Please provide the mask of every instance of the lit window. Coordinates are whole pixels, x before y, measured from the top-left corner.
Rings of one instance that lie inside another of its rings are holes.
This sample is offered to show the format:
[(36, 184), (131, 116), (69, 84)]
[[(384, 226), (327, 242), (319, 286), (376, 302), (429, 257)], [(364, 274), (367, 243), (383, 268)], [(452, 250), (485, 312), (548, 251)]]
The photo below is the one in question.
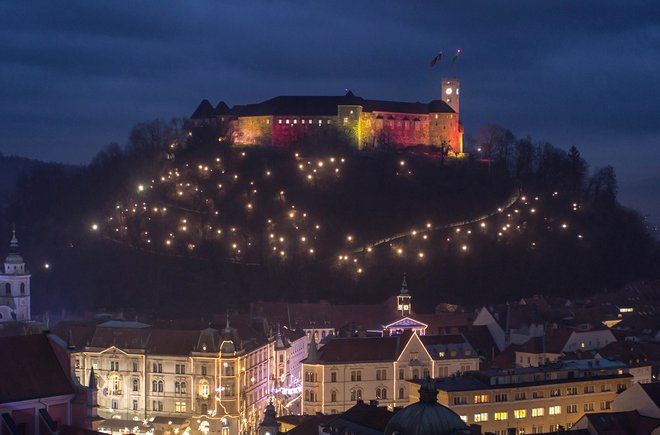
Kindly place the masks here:
[(508, 419), (508, 413), (506, 412), (498, 412), (494, 413), (494, 420), (497, 421), (503, 421)]
[(549, 407), (549, 415), (560, 415), (561, 413), (561, 406), (557, 405), (558, 406), (553, 406)]
[(531, 413), (532, 415), (532, 417), (540, 417), (544, 416), (544, 408), (533, 408)]
[(282, 119), (279, 119), (278, 122), (278, 124), (282, 124)]
[(522, 409), (518, 410), (514, 410), (514, 418), (517, 419), (522, 419), (526, 418), (526, 411), (525, 409)]
[(285, 122), (287, 125), (290, 124), (290, 120), (288, 119), (287, 118)]
[(349, 119), (347, 118), (349, 117), (344, 117), (343, 119), (343, 123), (346, 124), (347, 124)]
[(474, 421), (475, 423), (479, 422), (483, 422), (488, 421), (488, 413), (476, 413), (478, 414), (474, 414)]
[(293, 121), (293, 124), (297, 124), (298, 122), (297, 118), (296, 120), (295, 118)]

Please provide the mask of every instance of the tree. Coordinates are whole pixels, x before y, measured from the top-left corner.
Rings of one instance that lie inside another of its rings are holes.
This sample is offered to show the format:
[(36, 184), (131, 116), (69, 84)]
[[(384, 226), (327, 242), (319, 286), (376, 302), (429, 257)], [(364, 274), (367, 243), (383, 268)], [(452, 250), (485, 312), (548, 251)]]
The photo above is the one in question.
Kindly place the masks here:
[(569, 150), (568, 157), (568, 168), (567, 181), (568, 185), (567, 187), (570, 193), (575, 197), (579, 195), (583, 191), (585, 179), (587, 171), (587, 164), (576, 147), (572, 146)]
[(609, 203), (613, 203), (615, 202), (618, 189), (616, 174), (614, 169), (610, 164), (594, 173), (590, 179), (587, 191), (587, 197), (596, 202), (603, 201)]

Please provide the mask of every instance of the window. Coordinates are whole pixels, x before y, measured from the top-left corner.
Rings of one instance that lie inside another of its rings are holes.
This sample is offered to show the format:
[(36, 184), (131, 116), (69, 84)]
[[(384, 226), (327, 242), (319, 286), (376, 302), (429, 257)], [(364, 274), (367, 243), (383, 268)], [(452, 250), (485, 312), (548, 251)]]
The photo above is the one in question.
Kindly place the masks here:
[(430, 376), (429, 369), (425, 367), (424, 369), (423, 367), (423, 378), (426, 379), (430, 378)]
[(495, 402), (504, 402), (508, 400), (508, 397), (506, 393), (500, 393), (495, 395)]
[(176, 381), (178, 382), (175, 382), (175, 394), (180, 394), (181, 392), (180, 386), (180, 382)]
[(20, 285), (20, 292), (21, 294), (25, 294), (25, 285), (26, 284), (22, 283)]
[(578, 412), (577, 404), (571, 404), (566, 406), (566, 412), (569, 414)]
[(398, 374), (398, 378), (401, 380), (405, 379), (404, 378), (404, 369), (399, 369)]
[(332, 390), (331, 395), (331, 402), (336, 402), (337, 400), (337, 392), (336, 390)]
[(588, 385), (584, 387), (584, 394), (587, 394), (594, 393), (595, 389), (594, 385)]
[(201, 375), (206, 376), (207, 374), (207, 367), (204, 365), (202, 365), (201, 368)]
[(577, 395), (578, 393), (577, 387), (569, 387), (568, 389), (567, 387), (566, 394), (569, 395)]
[(132, 409), (135, 411), (139, 410), (138, 409), (138, 402), (137, 400), (133, 400), (132, 403)]
[(467, 397), (465, 396), (455, 396), (453, 399), (454, 406), (455, 405), (460, 405), (467, 404), (468, 402)]
[(611, 405), (612, 401), (604, 401), (600, 402), (600, 409), (603, 410), (609, 410), (611, 409)]
[(626, 384), (620, 383), (618, 383), (617, 386), (617, 393), (619, 393), (626, 390), (627, 388)]
[(363, 399), (362, 398), (362, 390), (360, 389), (352, 389), (350, 393), (351, 401), (355, 401)]
[(155, 362), (152, 365), (152, 371), (155, 373), (162, 373), (162, 363), (158, 362), (159, 363)]
[(584, 412), (593, 412), (594, 410), (594, 404), (593, 402), (589, 402), (584, 404)]
[(111, 361), (110, 364), (110, 370), (113, 371), (119, 371), (119, 362), (117, 361)]
[(520, 409), (518, 410), (514, 410), (514, 418), (517, 419), (522, 419), (526, 418), (526, 410), (524, 409)]
[(284, 356), (285, 355), (281, 354), (279, 356), (279, 362), (282, 363), (284, 362)]
[(138, 379), (134, 378), (132, 381), (132, 391), (134, 392), (138, 392), (139, 390), (139, 383)]
[(164, 385), (164, 384), (162, 380), (159, 380), (158, 383), (158, 392), (163, 392), (164, 388), (163, 389)]
[(474, 403), (488, 403), (488, 396), (489, 395), (485, 394), (474, 395)]
[(349, 119), (348, 117), (344, 117), (343, 119), (343, 123), (346, 124), (348, 123)]
[(549, 415), (560, 415), (561, 413), (561, 406), (557, 405), (555, 406), (553, 406), (549, 407)]
[(356, 371), (351, 371), (351, 381), (361, 381), (361, 371), (359, 370), (354, 370)]
[(175, 373), (178, 374), (185, 374), (186, 372), (185, 368), (185, 364), (176, 364), (175, 369)]
[(156, 380), (152, 381), (152, 392), (157, 392), (158, 385)]
[(516, 393), (515, 394), (515, 400), (526, 400), (526, 392), (518, 392)]
[(550, 392), (550, 396), (553, 397), (558, 397), (562, 394), (561, 393), (560, 389), (552, 389)]
[(560, 425), (558, 424), (551, 424), (550, 427), (550, 432), (558, 432), (560, 427)]
[(497, 421), (503, 421), (508, 419), (508, 413), (506, 412), (495, 412), (494, 415), (494, 420)]
[(545, 397), (543, 391), (536, 391), (532, 393), (532, 395), (533, 399), (537, 399)]
[(137, 372), (138, 370), (138, 363), (137, 361), (133, 361), (132, 364), (132, 370), (133, 372)]
[(199, 394), (205, 399), (208, 397), (210, 392), (209, 385), (206, 381), (204, 381), (200, 383), (200, 387)]
[(7, 296), (11, 295), (11, 287), (10, 283), (6, 283), (5, 286), (5, 292)]
[(449, 375), (449, 367), (447, 366), (441, 366), (440, 368), (439, 366), (438, 376), (441, 377), (448, 377)]
[(187, 392), (187, 386), (186, 382), (181, 382), (181, 392), (182, 394), (186, 394)]
[(331, 372), (331, 382), (333, 383), (337, 382), (337, 372)]
[(419, 379), (419, 371), (416, 367), (414, 370), (413, 368), (412, 374), (413, 380), (415, 380)]
[(184, 401), (180, 402), (175, 402), (175, 411), (178, 412), (186, 412), (186, 402)]
[(478, 414), (474, 414), (474, 421), (475, 423), (480, 422), (484, 422), (488, 421), (488, 413), (476, 413)]
[(398, 398), (400, 399), (404, 399), (405, 397), (405, 391), (403, 387), (400, 387), (398, 391)]
[(532, 417), (540, 417), (544, 416), (544, 408), (540, 407), (542, 408), (533, 408), (531, 412)]
[(386, 370), (384, 369), (378, 369), (376, 372), (376, 380), (386, 380)]
[(80, 359), (75, 359), (75, 368), (78, 369), (80, 368)]
[(607, 392), (611, 391), (611, 385), (609, 384), (602, 384), (601, 387), (601, 392)]
[(417, 352), (410, 352), (409, 358), (410, 356), (410, 361), (417, 361), (418, 359), (419, 353)]
[(161, 401), (154, 401), (156, 400), (152, 401), (152, 407), (154, 411), (163, 411), (163, 402)]
[(112, 399), (111, 404), (111, 406), (113, 410), (117, 410), (118, 408), (118, 400), (116, 399)]

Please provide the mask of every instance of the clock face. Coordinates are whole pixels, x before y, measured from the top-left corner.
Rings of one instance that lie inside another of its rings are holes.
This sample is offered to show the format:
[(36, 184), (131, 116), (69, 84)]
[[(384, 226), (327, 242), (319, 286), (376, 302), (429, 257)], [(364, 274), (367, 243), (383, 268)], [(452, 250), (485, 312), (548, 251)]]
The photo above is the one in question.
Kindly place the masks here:
[(445, 91), (447, 95), (451, 95), (453, 91), (453, 89), (451, 88), (447, 88), (446, 91)]

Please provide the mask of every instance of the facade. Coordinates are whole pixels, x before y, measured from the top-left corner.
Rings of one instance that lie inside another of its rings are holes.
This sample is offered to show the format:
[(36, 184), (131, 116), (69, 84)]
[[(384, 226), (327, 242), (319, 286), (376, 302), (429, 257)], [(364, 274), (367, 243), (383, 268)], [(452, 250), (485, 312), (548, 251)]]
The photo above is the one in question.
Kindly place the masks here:
[(367, 401), (376, 400), (381, 404), (390, 408), (409, 404), (410, 389), (407, 380), (422, 379), (431, 376), (437, 377), (477, 370), (479, 366), (479, 357), (462, 335), (420, 336), (410, 330), (402, 334), (383, 337), (334, 338), (318, 351), (312, 341), (308, 358), (303, 363), (303, 392), (302, 413), (312, 415), (319, 412), (334, 414), (346, 411), (359, 400)]
[(9, 252), (4, 263), (4, 269), (0, 275), (0, 322), (16, 321), (23, 322), (31, 321), (30, 297), (30, 274), (22, 257), (19, 252), (19, 246), (15, 231), (13, 231)]
[[(435, 384), (439, 391), (439, 402), (455, 411), (468, 424), (479, 424), (484, 432), (491, 432), (498, 435), (541, 433), (571, 428), (583, 415), (593, 412), (609, 412), (617, 393), (625, 390), (631, 385), (632, 377), (624, 363), (605, 360), (577, 360), (534, 368), (482, 371), (459, 376), (437, 379)], [(408, 390), (415, 391), (419, 384), (413, 380)]]
[(260, 103), (229, 107), (222, 101), (214, 108), (208, 100), (203, 100), (190, 118), (195, 127), (214, 127), (222, 135), (217, 139), (221, 141), (227, 138), (236, 145), (271, 145), (283, 147), (342, 142), (350, 144), (359, 149), (388, 149), (415, 146), (451, 146), (451, 154), (463, 154), (463, 127), (459, 119), (459, 106), (460, 84), (456, 78), (443, 78), (441, 84), (442, 98), (428, 103), (411, 103), (391, 101), (369, 100), (355, 96), (350, 90), (343, 96), (279, 96)]
[(131, 421), (160, 420), (194, 421), (199, 420), (210, 430), (225, 435), (256, 432), (262, 415), (276, 385), (285, 385), (286, 379), (276, 381), (275, 370), (276, 352), (274, 338), (247, 327), (231, 327), (228, 321), (224, 328), (186, 329), (160, 328), (137, 322), (109, 321), (101, 324), (61, 323), (55, 329), (57, 334), (70, 342), (73, 375), (82, 382), (89, 377), (93, 369), (98, 390), (99, 415), (105, 418)]

